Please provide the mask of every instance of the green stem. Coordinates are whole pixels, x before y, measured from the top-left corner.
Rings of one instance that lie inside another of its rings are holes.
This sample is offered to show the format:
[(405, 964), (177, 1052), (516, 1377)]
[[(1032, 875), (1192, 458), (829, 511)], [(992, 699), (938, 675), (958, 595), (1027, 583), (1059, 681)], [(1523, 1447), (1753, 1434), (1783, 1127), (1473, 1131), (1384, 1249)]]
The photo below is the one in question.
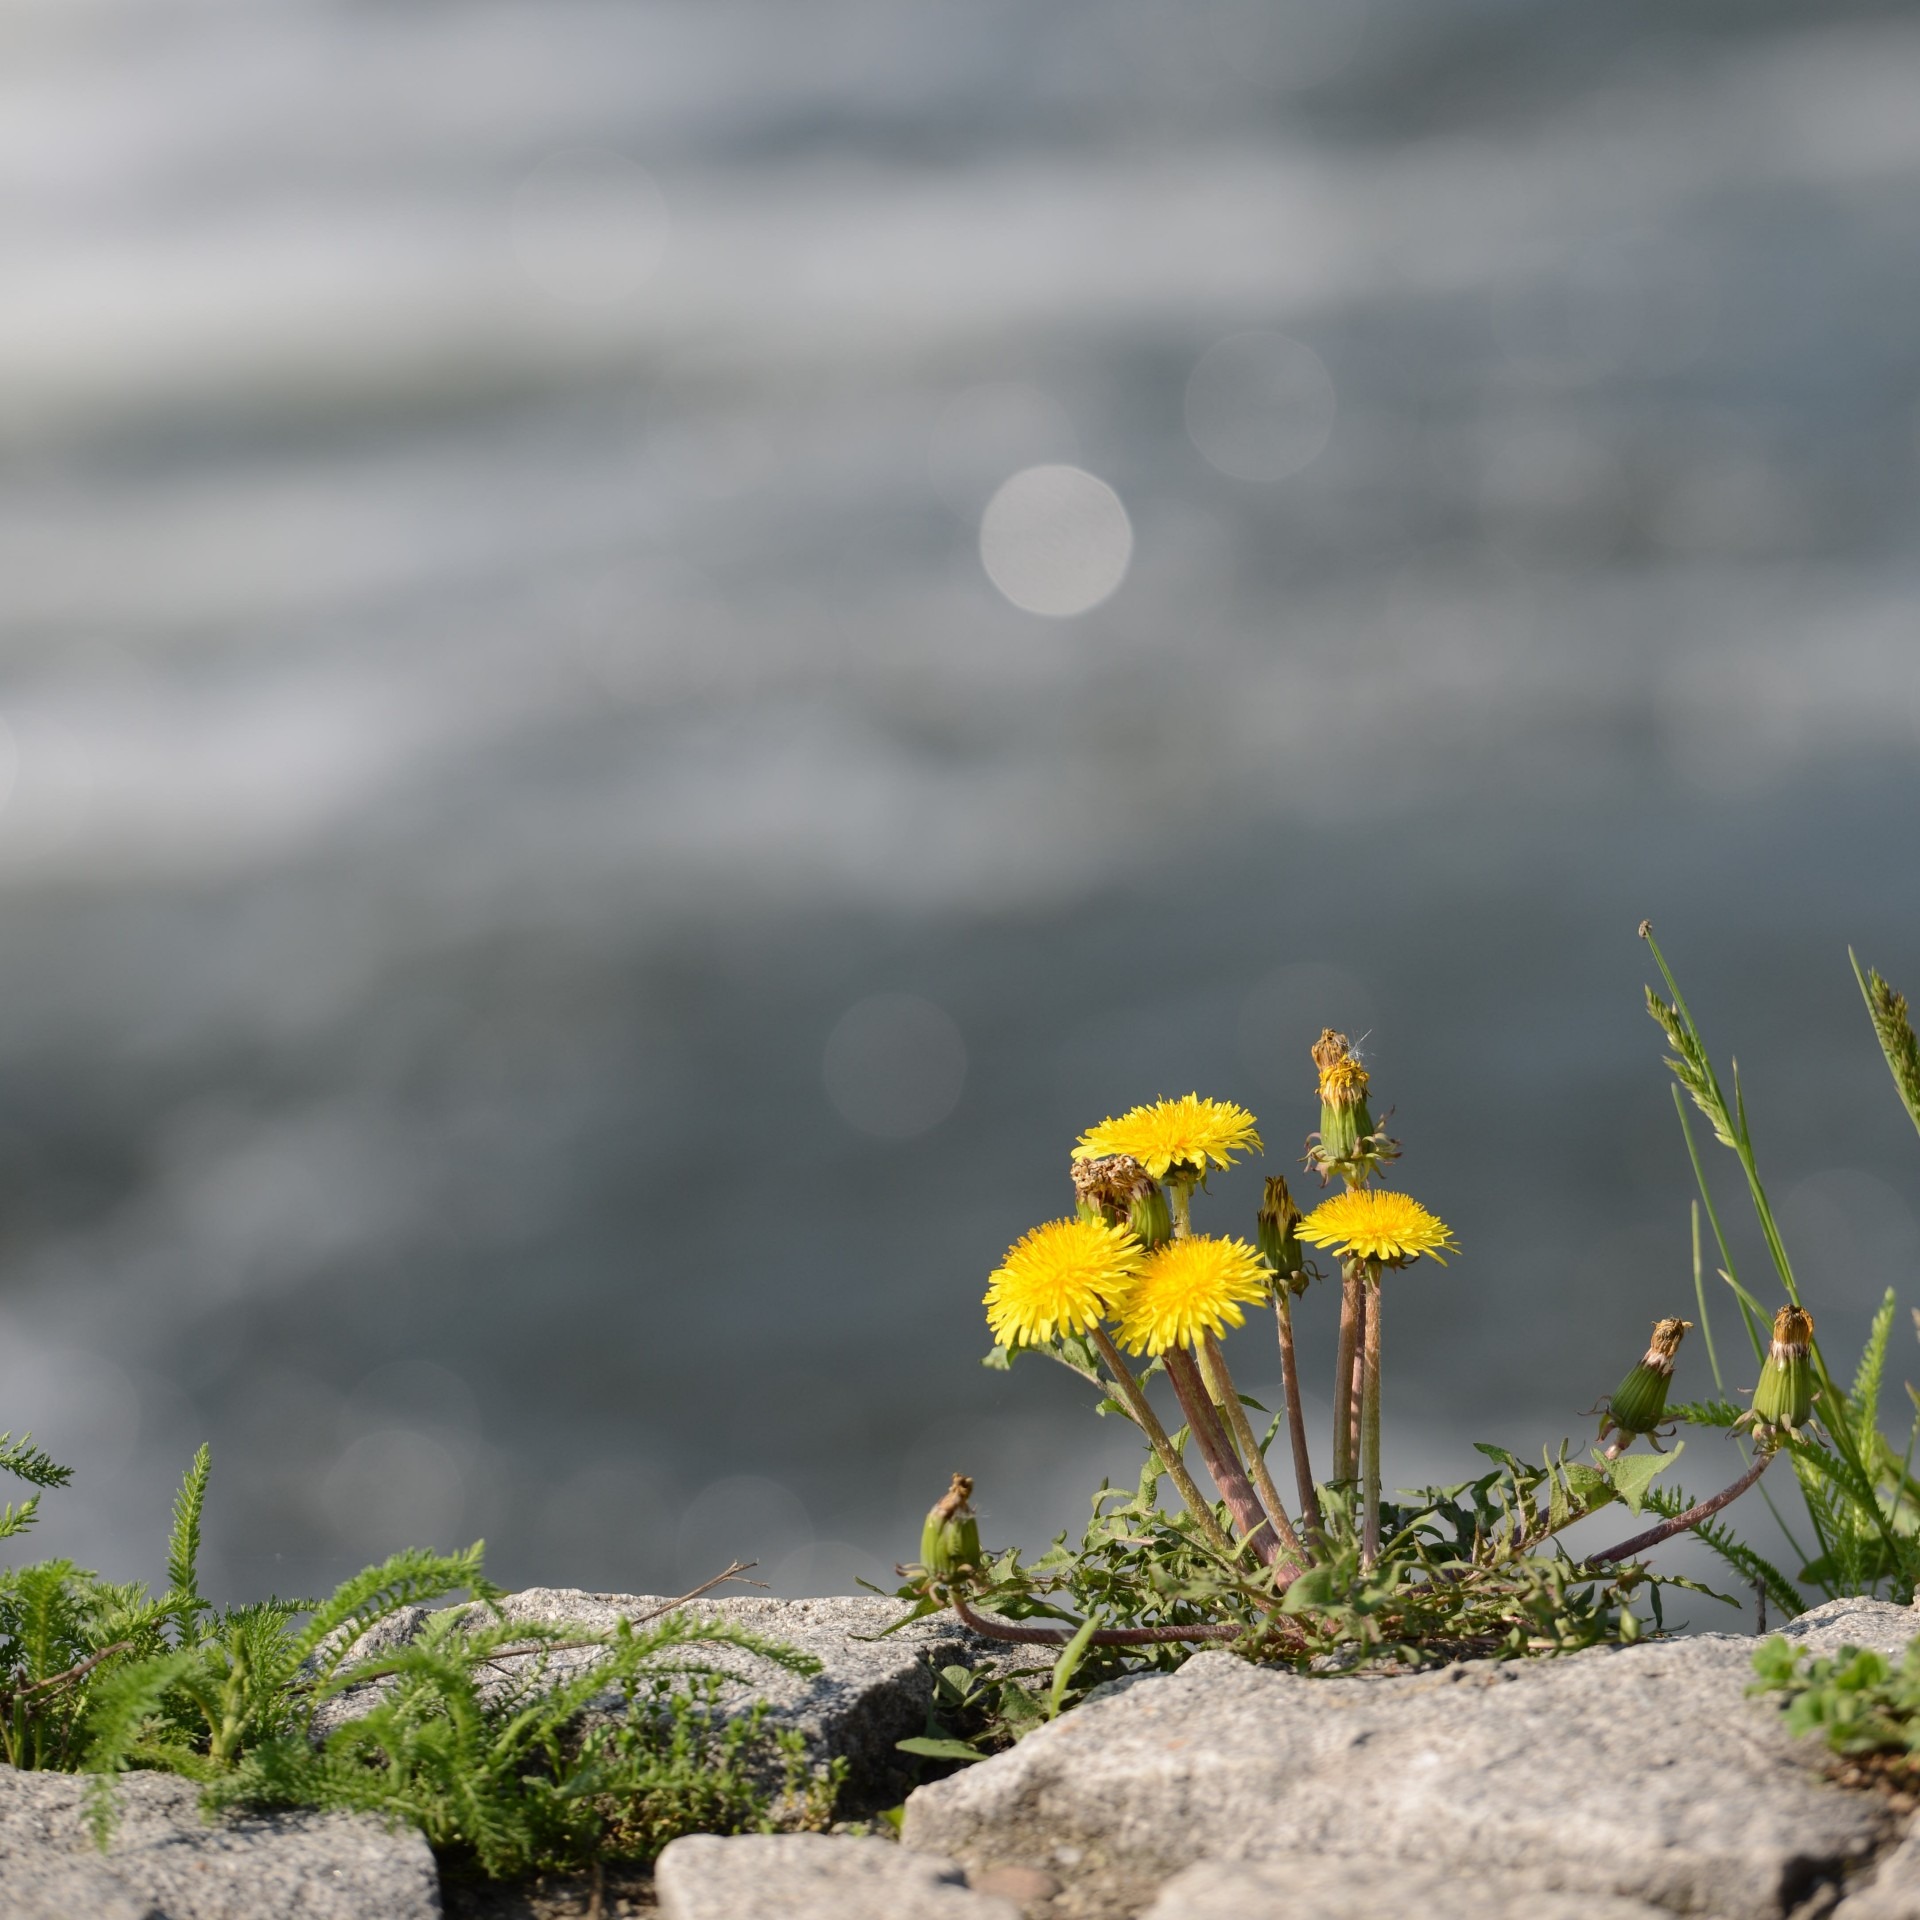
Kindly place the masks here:
[(1165, 1474), (1171, 1479), (1203, 1537), (1220, 1552), (1232, 1558), (1235, 1549), (1171, 1441), (1140, 1384), (1104, 1327), (1095, 1326), (1090, 1334), (1136, 1422), (1146, 1434)]

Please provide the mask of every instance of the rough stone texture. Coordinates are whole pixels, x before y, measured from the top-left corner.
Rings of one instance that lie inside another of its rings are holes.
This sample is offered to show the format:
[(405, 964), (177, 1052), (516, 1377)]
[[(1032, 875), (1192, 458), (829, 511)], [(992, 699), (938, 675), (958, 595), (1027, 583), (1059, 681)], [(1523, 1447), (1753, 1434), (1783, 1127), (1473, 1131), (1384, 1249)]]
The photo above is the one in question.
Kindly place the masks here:
[(119, 1824), (108, 1853), (99, 1854), (81, 1818), (88, 1780), (69, 1774), (18, 1772), (0, 1766), (0, 1912), (9, 1920), (208, 1920), (438, 1920), (442, 1912), (436, 1866), (424, 1838), (410, 1830), (391, 1832), (372, 1818), (331, 1814), (287, 1813), (203, 1821), (194, 1784), (171, 1776), (135, 1773), (118, 1782)]
[(1864, 1879), (1837, 1907), (1832, 1920), (1920, 1920), (1920, 1838), (1911, 1835), (1883, 1859), (1869, 1881)]
[(656, 1868), (656, 1887), (662, 1920), (1021, 1920), (1020, 1909), (1008, 1900), (968, 1890), (960, 1867), (939, 1857), (909, 1853), (889, 1841), (816, 1835), (689, 1837), (674, 1841), (661, 1855)]
[(1164, 1885), (1144, 1920), (1378, 1920), (1387, 1915), (1418, 1915), (1421, 1920), (1673, 1920), (1667, 1911), (1637, 1900), (1553, 1889), (1533, 1876), (1446, 1872), (1331, 1856), (1293, 1855), (1278, 1859), (1242, 1863), (1208, 1862), (1186, 1869)]
[[(743, 1712), (758, 1700), (768, 1703), (768, 1726), (800, 1730), (815, 1765), (843, 1757), (849, 1762), (848, 1807), (896, 1803), (910, 1783), (894, 1743), (923, 1730), (935, 1672), (944, 1664), (973, 1665), (993, 1649), (944, 1615), (917, 1622), (883, 1639), (876, 1638), (904, 1611), (900, 1602), (877, 1596), (812, 1599), (728, 1598), (689, 1602), (686, 1612), (727, 1621), (822, 1660), (822, 1672), (806, 1680), (743, 1651), (719, 1646), (700, 1650), (700, 1657), (729, 1676), (721, 1697), (722, 1712)], [(508, 1596), (502, 1604), (508, 1620), (546, 1623), (585, 1635), (609, 1632), (622, 1615), (636, 1619), (672, 1608), (671, 1598), (535, 1588)], [(392, 1617), (356, 1648), (356, 1653), (384, 1650), (412, 1638), (430, 1615), (415, 1607)], [(551, 1655), (554, 1671), (569, 1674), (602, 1657), (591, 1650)], [(359, 1710), (364, 1694), (335, 1701), (320, 1724), (323, 1732)], [(620, 1696), (612, 1689), (589, 1709), (589, 1716), (618, 1708)]]
[[(1447, 1871), (1531, 1873), (1572, 1892), (1617, 1896), (1738, 1920), (1785, 1915), (1808, 1895), (1866, 1869), (1905, 1827), (1877, 1795), (1841, 1792), (1819, 1777), (1823, 1749), (1789, 1739), (1771, 1702), (1746, 1700), (1753, 1639), (1715, 1635), (1537, 1663), (1470, 1663), (1416, 1676), (1316, 1679), (1251, 1666), (1226, 1653), (1201, 1653), (1176, 1674), (1125, 1681), (998, 1758), (921, 1789), (907, 1802), (905, 1841), (977, 1867), (1007, 1862), (1048, 1867), (1070, 1882), (1064, 1905), (1082, 1913), (1139, 1911), (1162, 1881), (1202, 1860), (1237, 1861), (1284, 1853), (1360, 1856)], [(1847, 1641), (1898, 1653), (1920, 1624), (1912, 1610), (1850, 1600), (1819, 1608), (1784, 1631), (1823, 1651)]]

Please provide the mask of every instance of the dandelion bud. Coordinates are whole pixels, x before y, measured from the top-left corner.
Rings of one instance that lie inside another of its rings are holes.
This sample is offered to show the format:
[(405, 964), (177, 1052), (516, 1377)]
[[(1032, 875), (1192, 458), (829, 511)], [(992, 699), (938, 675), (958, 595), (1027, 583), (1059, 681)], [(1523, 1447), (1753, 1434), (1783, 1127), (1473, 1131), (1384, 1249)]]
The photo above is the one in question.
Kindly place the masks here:
[(940, 1580), (950, 1580), (957, 1571), (980, 1568), (982, 1560), (977, 1524), (969, 1504), (973, 1483), (970, 1477), (955, 1472), (948, 1492), (929, 1512), (922, 1530), (921, 1562), (929, 1574)]
[(1290, 1283), (1298, 1275), (1304, 1288), (1305, 1261), (1297, 1235), (1297, 1229), (1302, 1216), (1282, 1176), (1270, 1176), (1266, 1181), (1257, 1221), (1256, 1244), (1281, 1283)]
[(1326, 1028), (1310, 1051), (1319, 1075), (1318, 1086), (1321, 1108), (1319, 1148), (1321, 1159), (1332, 1161), (1351, 1160), (1362, 1141), (1375, 1131), (1367, 1100), (1369, 1077), (1344, 1034)]
[(1777, 1440), (1805, 1425), (1811, 1417), (1814, 1388), (1811, 1349), (1814, 1327), (1812, 1317), (1804, 1309), (1790, 1304), (1781, 1308), (1775, 1318), (1771, 1344), (1749, 1412), (1739, 1424), (1750, 1424), (1757, 1437)]
[(1656, 1321), (1650, 1346), (1641, 1361), (1625, 1377), (1610, 1399), (1601, 1428), (1602, 1439), (1612, 1429), (1628, 1438), (1653, 1432), (1663, 1421), (1676, 1351), (1691, 1323), (1675, 1317)]

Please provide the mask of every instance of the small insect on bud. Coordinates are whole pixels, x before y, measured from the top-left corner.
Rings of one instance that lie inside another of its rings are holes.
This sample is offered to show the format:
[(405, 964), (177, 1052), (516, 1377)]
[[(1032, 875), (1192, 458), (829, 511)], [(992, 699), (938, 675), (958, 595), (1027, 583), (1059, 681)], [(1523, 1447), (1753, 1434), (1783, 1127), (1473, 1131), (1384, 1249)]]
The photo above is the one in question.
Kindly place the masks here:
[(949, 1490), (929, 1512), (922, 1530), (921, 1563), (932, 1577), (945, 1582), (964, 1569), (978, 1569), (983, 1562), (976, 1520), (969, 1505), (973, 1484), (971, 1477), (955, 1472)]
[(1805, 1425), (1811, 1419), (1815, 1385), (1811, 1356), (1814, 1327), (1812, 1316), (1802, 1308), (1789, 1304), (1777, 1312), (1770, 1346), (1749, 1412), (1735, 1424), (1750, 1427), (1758, 1440), (1775, 1445)]
[(1599, 1433), (1603, 1441), (1611, 1430), (1622, 1436), (1616, 1448), (1624, 1447), (1636, 1436), (1653, 1433), (1662, 1424), (1677, 1351), (1684, 1334), (1694, 1323), (1667, 1317), (1656, 1322), (1649, 1347), (1642, 1359), (1622, 1381), (1607, 1404)]
[(1130, 1227), (1145, 1249), (1152, 1250), (1171, 1237), (1174, 1225), (1165, 1192), (1138, 1161), (1124, 1154), (1112, 1154), (1073, 1162), (1072, 1175), (1082, 1217)]
[(1276, 1276), (1276, 1287), (1285, 1286), (1294, 1291), (1303, 1291), (1307, 1282), (1306, 1263), (1296, 1232), (1302, 1216), (1282, 1176), (1267, 1177), (1257, 1221), (1256, 1243)]

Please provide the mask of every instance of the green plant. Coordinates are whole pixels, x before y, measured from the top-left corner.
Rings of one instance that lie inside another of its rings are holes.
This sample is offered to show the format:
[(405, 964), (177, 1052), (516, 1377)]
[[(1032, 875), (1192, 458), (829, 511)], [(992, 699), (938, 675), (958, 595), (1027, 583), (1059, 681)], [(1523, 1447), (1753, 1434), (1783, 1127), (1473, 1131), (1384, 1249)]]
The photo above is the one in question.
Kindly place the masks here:
[(1920, 1651), (1920, 1638), (1912, 1642), (1897, 1665), (1878, 1652), (1844, 1646), (1832, 1657), (1807, 1655), (1776, 1634), (1762, 1643), (1752, 1658), (1757, 1678), (1748, 1693), (1785, 1695), (1785, 1725), (1797, 1736), (1820, 1732), (1833, 1753), (1857, 1759), (1872, 1755), (1881, 1774), (1910, 1785), (1920, 1768)]
[[(1661, 1500), (1652, 1483), (1679, 1455), (1630, 1451), (1637, 1439), (1666, 1432), (1666, 1387), (1686, 1321), (1667, 1319), (1606, 1410), (1613, 1443), (1581, 1460), (1563, 1440), (1535, 1465), (1502, 1447), (1481, 1446), (1491, 1469), (1461, 1483), (1386, 1496), (1380, 1485), (1385, 1277), (1457, 1251), (1448, 1227), (1419, 1203), (1379, 1185), (1401, 1149), (1372, 1120), (1368, 1072), (1345, 1037), (1328, 1030), (1314, 1048), (1322, 1125), (1308, 1142), (1307, 1165), (1341, 1189), (1304, 1216), (1281, 1178), (1267, 1180), (1253, 1244), (1196, 1232), (1192, 1212), (1210, 1169), (1261, 1143), (1251, 1113), (1193, 1095), (1140, 1108), (1091, 1130), (1074, 1151), (1077, 1216), (1035, 1228), (1011, 1248), (987, 1295), (995, 1368), (1040, 1352), (1099, 1392), (1098, 1411), (1133, 1421), (1147, 1453), (1134, 1489), (1100, 1488), (1079, 1541), (1060, 1536), (1037, 1560), (982, 1550), (964, 1474), (927, 1517), (920, 1564), (902, 1570), (909, 1619), (949, 1606), (973, 1629), (1009, 1643), (1054, 1651), (1054, 1665), (965, 1682), (945, 1675), (926, 1732), (905, 1747), (928, 1761), (957, 1761), (1004, 1744), (1119, 1671), (1176, 1664), (1200, 1643), (1224, 1644), (1315, 1672), (1372, 1662), (1419, 1663), (1471, 1654), (1542, 1655), (1635, 1638), (1663, 1624), (1662, 1589), (1697, 1588), (1642, 1563), (1662, 1541), (1710, 1518), (1757, 1480), (1780, 1438), (1769, 1426), (1757, 1461), (1710, 1501)], [(1300, 1401), (1292, 1306), (1317, 1277), (1302, 1246), (1331, 1248), (1342, 1267), (1330, 1478), (1314, 1477)], [(1259, 1436), (1248, 1415), (1267, 1411), (1235, 1387), (1222, 1340), (1257, 1302), (1273, 1307), (1286, 1405)], [(1567, 1530), (1615, 1502), (1653, 1522), (1612, 1548), (1573, 1555), (1560, 1543)], [(1285, 1502), (1268, 1457), (1284, 1433), (1298, 1504)], [(1170, 1432), (1152, 1397), (1157, 1381), (1170, 1388), (1181, 1422)]]
[[(612, 1634), (583, 1640), (559, 1630), (503, 1621), (483, 1607), (436, 1612), (412, 1643), (394, 1652), (323, 1664), (307, 1685), (290, 1689), (285, 1720), (210, 1779), (209, 1804), (292, 1805), (372, 1812), (416, 1824), (443, 1856), (495, 1879), (608, 1858), (648, 1860), (681, 1832), (765, 1830), (777, 1792), (805, 1824), (824, 1825), (839, 1785), (839, 1771), (812, 1779), (799, 1735), (767, 1733), (762, 1706), (731, 1720), (720, 1710), (720, 1676), (697, 1650), (720, 1645), (741, 1648), (792, 1672), (816, 1673), (819, 1663), (726, 1623), (675, 1613), (642, 1630), (623, 1620)], [(371, 1685), (381, 1696), (353, 1718), (321, 1734), (315, 1715), (340, 1694)], [(582, 1723), (589, 1702), (618, 1689), (625, 1711)], [(591, 1648), (600, 1658), (569, 1672), (555, 1669), (554, 1655)], [(148, 1691), (181, 1684), (154, 1665)]]
[[(153, 1601), (139, 1584), (106, 1582), (65, 1558), (0, 1570), (0, 1758), (19, 1769), (58, 1768), (75, 1765), (91, 1700), (107, 1669), (118, 1659), (158, 1650), (183, 1614), (177, 1594)], [(57, 1465), (25, 1435), (19, 1442), (0, 1434), (0, 1467), (44, 1490), (68, 1485), (72, 1471)], [(9, 1505), (0, 1516), (0, 1538), (18, 1534), (32, 1524), (38, 1510), (38, 1492), (17, 1508)], [(197, 1466), (204, 1482), (204, 1448)]]
[[(501, 1619), (479, 1544), (455, 1555), (408, 1549), (350, 1579), (320, 1604), (271, 1600), (214, 1614), (197, 1591), (196, 1551), (208, 1460), (203, 1447), (177, 1504), (163, 1617), (175, 1624), (170, 1642), (122, 1657), (94, 1685), (86, 1708), (83, 1764), (97, 1776), (89, 1811), (103, 1845), (114, 1823), (113, 1776), (130, 1768), (162, 1768), (202, 1782), (207, 1805), (298, 1805), (374, 1813), (417, 1826), (449, 1860), (495, 1878), (609, 1857), (648, 1859), (678, 1833), (761, 1827), (777, 1793), (802, 1820), (825, 1821), (841, 1781), (834, 1770), (812, 1779), (798, 1735), (766, 1732), (763, 1707), (731, 1720), (718, 1709), (719, 1674), (695, 1650), (724, 1644), (807, 1675), (820, 1663), (726, 1623), (674, 1611), (641, 1631), (623, 1618), (612, 1633), (586, 1636)], [(463, 1591), (471, 1603), (432, 1613), (416, 1637), (397, 1651), (362, 1651), (365, 1636), (401, 1611)], [(587, 1703), (612, 1688), (623, 1693), (625, 1713), (582, 1727)], [(324, 1709), (349, 1694), (364, 1710), (328, 1727)], [(554, 1656), (585, 1651), (596, 1657), (562, 1672)]]
[[(1804, 1322), (1813, 1421), (1780, 1436), (1800, 1491), (1806, 1536), (1768, 1500), (1800, 1564), (1796, 1580), (1720, 1527), (1701, 1527), (1701, 1535), (1727, 1565), (1790, 1614), (1805, 1610), (1801, 1582), (1826, 1597), (1884, 1593), (1904, 1603), (1912, 1599), (1920, 1572), (1920, 1484), (1911, 1473), (1915, 1440), (1920, 1437), (1920, 1398), (1902, 1449), (1880, 1430), (1881, 1395), (1897, 1301), (1892, 1287), (1884, 1295), (1849, 1386), (1840, 1384), (1820, 1350), (1760, 1169), (1735, 1064), (1729, 1099), (1677, 982), (1647, 924), (1641, 929), (1672, 999), (1647, 991), (1648, 1010), (1669, 1041), (1676, 1110), (1725, 1283), (1762, 1372), (1763, 1391), (1779, 1350), (1779, 1324), (1797, 1313)], [(1689, 1102), (1706, 1118), (1714, 1138), (1735, 1156), (1786, 1306), (1773, 1316), (1775, 1337), (1768, 1340), (1769, 1313), (1739, 1278), (1688, 1117)], [(1849, 954), (1872, 1024), (1903, 1104), (1920, 1128), (1920, 1051), (1903, 998)], [(1734, 1427), (1740, 1418), (1728, 1400), (1703, 1276), (1697, 1208), (1694, 1223), (1694, 1286), (1717, 1399), (1672, 1408), (1679, 1421), (1695, 1427)]]
[[(676, 1610), (596, 1636), (503, 1621), (477, 1545), (455, 1555), (408, 1549), (353, 1577), (320, 1603), (277, 1599), (216, 1610), (199, 1591), (198, 1558), (211, 1455), (200, 1448), (174, 1501), (164, 1593), (106, 1581), (62, 1558), (0, 1572), (0, 1752), (15, 1767), (83, 1768), (94, 1775), (87, 1811), (103, 1846), (116, 1822), (115, 1778), (132, 1768), (172, 1771), (202, 1783), (206, 1805), (294, 1805), (366, 1811), (419, 1826), (450, 1864), (495, 1878), (605, 1858), (647, 1860), (679, 1833), (827, 1822), (843, 1779), (844, 1762), (813, 1770), (798, 1732), (767, 1728), (763, 1705), (735, 1715), (721, 1709), (721, 1677), (700, 1649), (727, 1645), (803, 1675), (819, 1663), (736, 1627)], [(0, 1435), (0, 1466), (45, 1489), (71, 1477), (27, 1441)], [(434, 1612), (409, 1645), (378, 1651), (375, 1630), (403, 1610), (464, 1593), (468, 1603)], [(17, 1533), (33, 1521), (36, 1495), (0, 1520), (0, 1534)], [(586, 1706), (611, 1688), (622, 1694), (622, 1713), (588, 1718)], [(326, 1716), (351, 1694), (360, 1714)]]

